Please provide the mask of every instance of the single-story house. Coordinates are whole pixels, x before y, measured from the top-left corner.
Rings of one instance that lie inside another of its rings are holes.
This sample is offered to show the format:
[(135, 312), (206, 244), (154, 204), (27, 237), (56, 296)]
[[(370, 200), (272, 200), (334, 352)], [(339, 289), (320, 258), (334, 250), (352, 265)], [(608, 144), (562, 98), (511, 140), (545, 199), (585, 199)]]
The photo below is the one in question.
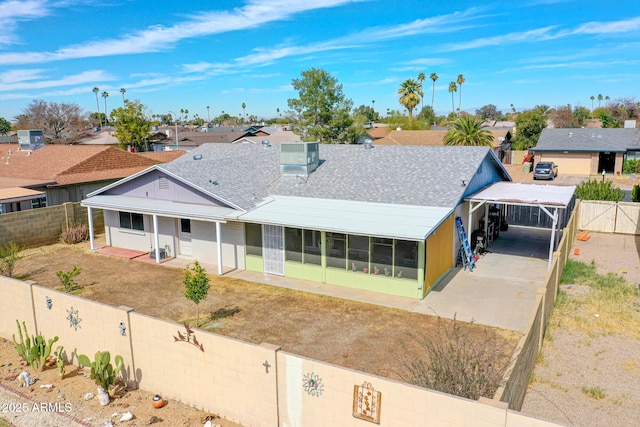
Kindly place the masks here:
[(535, 152), (535, 161), (549, 161), (558, 163), (560, 174), (589, 175), (599, 174), (603, 172), (621, 175), (624, 161), (628, 159), (640, 159), (640, 129), (618, 128), (601, 128), (597, 129), (577, 128), (547, 129), (542, 131), (536, 146), (529, 151)]
[(131, 153), (112, 146), (98, 145), (64, 145), (50, 144), (34, 149), (25, 149), (16, 144), (1, 144), (0, 149), (0, 189), (14, 188), (10, 192), (6, 191), (2, 201), (4, 213), (79, 201), (89, 193), (117, 180), (145, 169), (156, 164), (170, 161), (185, 153), (181, 151), (154, 153)]
[[(445, 127), (431, 130), (391, 130), (382, 138), (375, 140), (375, 145), (423, 146), (443, 146), (445, 137), (448, 131)], [(494, 152), (499, 159), (503, 160), (506, 151), (511, 149), (510, 142), (512, 137), (511, 128), (501, 127), (502, 128), (485, 127), (493, 135), (493, 148)]]
[(466, 198), (496, 182), (510, 181), (509, 175), (489, 147), (452, 147), (337, 145), (298, 142), (274, 145), (240, 144), (206, 144), (169, 163), (156, 165), (91, 193), (81, 204), (87, 208), (104, 210), (106, 245), (151, 252), (159, 263), (163, 256), (184, 258), (217, 265), (218, 275), (234, 269), (243, 269), (415, 298), (421, 298), (456, 265), (459, 246), (454, 217), (461, 217), (464, 223), (477, 224), (481, 210), (470, 213)]

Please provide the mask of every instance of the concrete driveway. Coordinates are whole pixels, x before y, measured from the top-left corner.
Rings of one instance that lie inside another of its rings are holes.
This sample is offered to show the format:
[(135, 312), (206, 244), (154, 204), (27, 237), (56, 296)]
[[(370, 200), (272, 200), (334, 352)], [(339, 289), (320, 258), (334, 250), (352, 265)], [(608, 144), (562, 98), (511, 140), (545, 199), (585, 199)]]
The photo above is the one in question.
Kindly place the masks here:
[(550, 230), (518, 227), (510, 227), (508, 231), (501, 233), (499, 238), (488, 248), (489, 252), (479, 258), (476, 268), (471, 272), (458, 267), (450, 272), (448, 276), (421, 301), (413, 311), (449, 318), (455, 317), (459, 320), (511, 330), (525, 331), (534, 306), (537, 289), (542, 287), (547, 273)]

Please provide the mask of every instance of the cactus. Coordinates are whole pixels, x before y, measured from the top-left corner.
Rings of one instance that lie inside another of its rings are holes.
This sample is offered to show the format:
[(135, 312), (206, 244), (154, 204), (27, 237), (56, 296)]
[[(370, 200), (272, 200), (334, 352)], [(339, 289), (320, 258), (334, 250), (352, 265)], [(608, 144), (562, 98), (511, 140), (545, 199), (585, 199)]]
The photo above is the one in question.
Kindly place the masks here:
[(122, 356), (116, 355), (114, 359), (115, 369), (110, 360), (110, 353), (107, 351), (102, 352), (98, 351), (95, 355), (95, 359), (93, 363), (86, 355), (78, 355), (78, 361), (81, 365), (91, 369), (90, 378), (95, 382), (97, 386), (110, 393), (112, 393), (110, 389), (116, 379), (118, 374), (122, 369), (124, 365)]
[(54, 343), (58, 341), (58, 337), (56, 336), (48, 341), (41, 335), (29, 337), (28, 331), (26, 326), (26, 322), (23, 321), (24, 335), (18, 319), (16, 320), (19, 332), (20, 342), (17, 341), (14, 333), (13, 340), (18, 354), (30, 365), (35, 369), (39, 371), (43, 371), (48, 357), (51, 355), (51, 350)]
[(64, 378), (65, 373), (66, 371), (65, 366), (65, 362), (63, 354), (63, 351), (64, 347), (59, 345), (55, 352), (56, 360), (56, 364), (60, 377), (60, 378)]

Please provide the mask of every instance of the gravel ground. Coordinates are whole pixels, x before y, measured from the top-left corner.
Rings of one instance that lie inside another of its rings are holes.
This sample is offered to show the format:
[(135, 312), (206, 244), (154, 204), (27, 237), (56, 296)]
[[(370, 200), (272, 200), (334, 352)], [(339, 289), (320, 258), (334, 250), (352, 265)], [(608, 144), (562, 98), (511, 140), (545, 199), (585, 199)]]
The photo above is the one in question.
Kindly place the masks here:
[[(536, 366), (534, 376), (535, 380), (530, 386), (522, 409), (523, 413), (569, 426), (608, 426), (612, 427), (638, 425), (640, 420), (640, 342), (626, 335), (590, 336), (560, 328), (552, 328), (547, 333), (553, 338), (544, 340), (542, 355)], [(572, 253), (571, 258), (588, 263), (595, 260), (598, 273), (605, 274), (610, 272), (623, 276), (629, 283), (640, 284), (640, 236), (617, 235), (600, 233), (590, 233), (591, 239), (585, 242), (576, 241), (575, 247), (581, 248), (579, 256)], [(570, 299), (589, 291), (589, 287), (571, 286), (562, 285)], [(590, 313), (584, 316), (595, 316)]]

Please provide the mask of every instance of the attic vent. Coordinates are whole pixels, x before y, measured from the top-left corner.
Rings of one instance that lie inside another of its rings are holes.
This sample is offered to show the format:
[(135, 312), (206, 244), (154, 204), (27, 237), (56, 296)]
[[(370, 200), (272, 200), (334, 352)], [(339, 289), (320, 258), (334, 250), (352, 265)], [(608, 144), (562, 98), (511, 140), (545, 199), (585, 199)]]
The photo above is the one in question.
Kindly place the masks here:
[(170, 190), (170, 181), (165, 177), (160, 177), (158, 181), (160, 190)]

